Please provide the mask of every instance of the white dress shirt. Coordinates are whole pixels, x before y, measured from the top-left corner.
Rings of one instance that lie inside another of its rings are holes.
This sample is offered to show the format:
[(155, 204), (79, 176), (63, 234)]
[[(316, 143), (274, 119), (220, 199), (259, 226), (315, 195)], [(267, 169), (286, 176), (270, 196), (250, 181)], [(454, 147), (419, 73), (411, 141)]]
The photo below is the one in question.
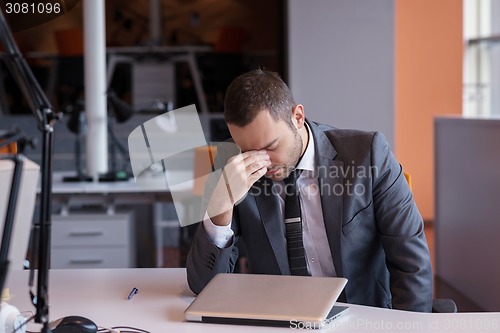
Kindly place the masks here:
[[(297, 187), (300, 193), (300, 197), (303, 231), (303, 241), (309, 273), (313, 276), (319, 276), (332, 277), (336, 275), (325, 227), (319, 191), (318, 179), (314, 176), (315, 162), (314, 139), (308, 125), (306, 124), (309, 137), (309, 141), (303, 156), (296, 168), (303, 170), (300, 176), (297, 180)], [(207, 215), (203, 222), (205, 229), (209, 237), (215, 245), (221, 248), (227, 247), (231, 243), (234, 234), (230, 224), (227, 226), (220, 226), (214, 225)], [(284, 181), (274, 181), (276, 192), (280, 194), (279, 202), (284, 215), (284, 195), (283, 191), (284, 185)]]

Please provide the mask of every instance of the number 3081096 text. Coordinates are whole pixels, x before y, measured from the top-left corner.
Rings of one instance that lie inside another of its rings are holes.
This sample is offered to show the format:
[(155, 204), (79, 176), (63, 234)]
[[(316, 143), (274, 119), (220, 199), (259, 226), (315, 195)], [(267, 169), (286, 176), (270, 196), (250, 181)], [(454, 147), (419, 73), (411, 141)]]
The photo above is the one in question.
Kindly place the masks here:
[(45, 3), (41, 2), (35, 3), (20, 3), (16, 2), (12, 3), (8, 2), (10, 3), (5, 3), (5, 14), (27, 14), (29, 13), (34, 14), (38, 13), (39, 14), (53, 14), (51, 13), (59, 14), (61, 11), (61, 4), (57, 2), (53, 4), (54, 3)]

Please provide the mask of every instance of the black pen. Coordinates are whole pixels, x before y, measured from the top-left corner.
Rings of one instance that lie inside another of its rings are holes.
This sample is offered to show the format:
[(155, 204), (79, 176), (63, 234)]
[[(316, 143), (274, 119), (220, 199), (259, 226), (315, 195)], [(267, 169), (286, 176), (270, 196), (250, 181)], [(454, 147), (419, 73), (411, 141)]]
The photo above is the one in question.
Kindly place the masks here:
[(128, 296), (128, 300), (131, 300), (138, 292), (139, 291), (138, 288), (134, 287), (130, 292)]

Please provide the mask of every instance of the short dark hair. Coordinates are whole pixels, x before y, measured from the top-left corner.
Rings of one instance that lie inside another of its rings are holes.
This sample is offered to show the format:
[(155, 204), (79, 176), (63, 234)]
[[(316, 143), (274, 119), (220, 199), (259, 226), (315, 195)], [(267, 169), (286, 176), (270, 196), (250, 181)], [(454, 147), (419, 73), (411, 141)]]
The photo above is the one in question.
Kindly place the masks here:
[(265, 109), (269, 110), (271, 117), (276, 120), (282, 119), (292, 127), (291, 112), (295, 104), (291, 91), (278, 74), (274, 72), (257, 69), (248, 72), (241, 75), (231, 82), (226, 92), (224, 104), (224, 118), (227, 123), (242, 127), (247, 125), (254, 120), (258, 113)]

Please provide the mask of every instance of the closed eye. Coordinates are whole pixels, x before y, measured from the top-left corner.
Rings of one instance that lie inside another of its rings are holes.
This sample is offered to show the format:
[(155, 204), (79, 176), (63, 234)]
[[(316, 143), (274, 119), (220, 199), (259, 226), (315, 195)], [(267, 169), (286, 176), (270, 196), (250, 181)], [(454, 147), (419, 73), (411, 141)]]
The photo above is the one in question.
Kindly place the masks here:
[(278, 145), (278, 144), (274, 145), (271, 147), (269, 147), (265, 150), (272, 151), (273, 151), (277, 149)]
[(258, 150), (271, 150), (271, 151), (277, 148), (279, 140), (279, 138), (276, 138), (270, 142), (266, 145), (264, 146), (260, 149)]

